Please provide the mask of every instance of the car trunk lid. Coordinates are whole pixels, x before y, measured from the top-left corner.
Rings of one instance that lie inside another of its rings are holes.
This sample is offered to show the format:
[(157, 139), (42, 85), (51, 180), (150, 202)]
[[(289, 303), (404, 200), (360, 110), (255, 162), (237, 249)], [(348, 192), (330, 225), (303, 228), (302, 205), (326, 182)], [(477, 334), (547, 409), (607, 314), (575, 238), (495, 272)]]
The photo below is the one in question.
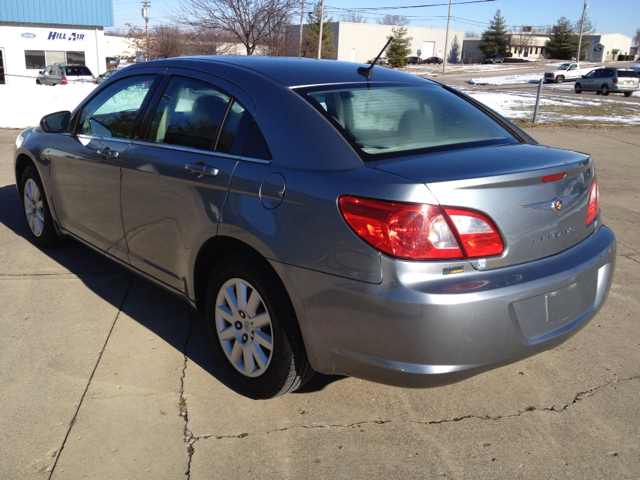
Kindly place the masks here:
[(518, 144), (450, 151), (379, 162), (374, 167), (426, 184), (441, 206), (467, 208), (482, 212), (492, 220), (499, 230), (505, 243), (505, 251), (500, 255), (492, 258), (472, 260), (472, 265), (477, 268), (495, 268), (523, 263), (550, 256), (567, 249), (581, 241), (593, 231), (594, 223), (586, 225), (589, 192), (595, 173), (592, 158), (583, 154), (536, 145)]

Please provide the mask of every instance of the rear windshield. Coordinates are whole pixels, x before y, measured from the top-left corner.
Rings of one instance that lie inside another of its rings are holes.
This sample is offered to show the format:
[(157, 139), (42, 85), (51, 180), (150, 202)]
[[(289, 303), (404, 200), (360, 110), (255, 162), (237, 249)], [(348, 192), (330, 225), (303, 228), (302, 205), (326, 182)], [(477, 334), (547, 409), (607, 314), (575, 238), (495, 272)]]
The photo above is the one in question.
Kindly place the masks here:
[(628, 71), (618, 70), (618, 77), (638, 77), (638, 74), (634, 71)]
[(69, 66), (65, 67), (66, 72), (66, 76), (91, 76), (92, 74), (88, 67), (84, 66)]
[(360, 154), (363, 160), (368, 161), (432, 151), (486, 145), (493, 145), (519, 142), (506, 129), (468, 101), (436, 85), (372, 83), (368, 84), (308, 87), (297, 91), (335, 125), (345, 138)]

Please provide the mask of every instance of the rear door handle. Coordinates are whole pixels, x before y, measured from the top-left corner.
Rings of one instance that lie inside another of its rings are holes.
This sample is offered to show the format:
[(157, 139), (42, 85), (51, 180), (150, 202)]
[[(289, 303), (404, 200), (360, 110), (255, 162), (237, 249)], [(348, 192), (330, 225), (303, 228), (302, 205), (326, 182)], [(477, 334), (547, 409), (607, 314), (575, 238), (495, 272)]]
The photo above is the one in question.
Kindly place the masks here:
[(216, 176), (218, 173), (218, 169), (214, 167), (207, 165), (203, 163), (198, 163), (194, 164), (186, 164), (185, 169), (192, 172), (200, 174), (202, 176)]
[(113, 150), (109, 147), (107, 147), (103, 149), (98, 149), (97, 152), (100, 155), (112, 158), (116, 158), (119, 156), (119, 152)]

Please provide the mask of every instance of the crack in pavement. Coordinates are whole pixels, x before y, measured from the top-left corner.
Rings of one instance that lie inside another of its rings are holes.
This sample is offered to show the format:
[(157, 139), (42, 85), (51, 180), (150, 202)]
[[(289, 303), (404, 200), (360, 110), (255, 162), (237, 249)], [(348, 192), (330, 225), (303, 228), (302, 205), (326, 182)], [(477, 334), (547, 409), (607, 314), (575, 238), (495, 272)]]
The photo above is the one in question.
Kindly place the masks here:
[[(447, 419), (424, 421), (408, 420), (410, 421), (377, 420), (363, 421), (346, 424), (332, 424), (304, 425), (292, 427), (284, 427), (261, 434), (252, 434), (255, 436), (277, 433), (289, 430), (302, 429), (321, 429), (344, 428), (356, 427), (368, 425), (382, 425), (392, 423), (409, 423), (423, 425), (435, 425), (459, 422), (464, 420), (473, 419), (488, 421), (497, 421), (502, 419), (518, 417), (533, 411), (547, 411), (557, 413), (564, 411), (582, 400), (594, 395), (600, 390), (613, 384), (640, 379), (640, 375), (636, 376), (613, 380), (606, 383), (578, 393), (574, 397), (570, 403), (545, 407), (538, 407), (530, 406), (522, 410), (512, 414), (494, 416), (488, 415), (483, 416), (475, 415), (468, 415)], [(239, 434), (222, 435), (208, 434), (197, 436), (190, 435), (194, 441), (215, 438), (217, 440), (229, 438), (244, 438), (250, 436), (249, 432)]]
[(131, 279), (114, 320), (108, 333), (102, 348), (84, 390), (73, 417), (69, 424), (69, 427), (55, 458), (55, 462), (51, 468), (49, 475), (49, 480), (51, 480), (58, 462), (64, 449), (72, 429), (76, 422), (79, 411), (82, 406), (88, 390), (99, 365), (107, 345), (117, 322), (123, 310), (123, 307), (127, 299), (135, 278), (135, 275), (131, 274)]
[(605, 135), (594, 133), (594, 135), (603, 137), (609, 139), (614, 140), (631, 145), (635, 146), (640, 147), (640, 144), (635, 144), (637, 143), (630, 142), (616, 138)]
[(185, 472), (187, 479), (190, 479), (190, 472), (192, 459), (194, 451), (194, 443), (200, 439), (194, 436), (188, 427), (189, 420), (188, 417), (188, 410), (185, 397), (184, 396), (186, 372), (188, 359), (188, 346), (193, 332), (194, 318), (191, 311), (191, 307), (187, 307), (187, 313), (190, 319), (189, 326), (189, 331), (183, 349), (184, 361), (180, 383), (180, 395), (179, 406), (180, 414), (184, 419), (184, 428), (183, 432), (184, 436), (183, 440), (187, 445), (187, 449), (188, 459), (187, 468)]

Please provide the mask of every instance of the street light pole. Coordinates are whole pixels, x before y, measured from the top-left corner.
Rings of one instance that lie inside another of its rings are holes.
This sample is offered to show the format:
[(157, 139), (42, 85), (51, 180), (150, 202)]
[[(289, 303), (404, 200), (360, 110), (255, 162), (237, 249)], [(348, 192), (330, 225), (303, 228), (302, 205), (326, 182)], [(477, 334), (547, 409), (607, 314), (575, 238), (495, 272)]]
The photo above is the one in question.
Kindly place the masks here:
[(584, 4), (583, 11), (580, 28), (579, 42), (578, 45), (577, 57), (578, 64), (580, 61), (581, 50), (581, 46), (583, 31), (584, 21), (586, 10), (588, 7), (588, 3), (584, 0)]
[(446, 71), (447, 57), (447, 47), (448, 41), (449, 29), (451, 14), (451, 10), (452, 0), (450, 0), (449, 3), (449, 8), (447, 26), (446, 34), (445, 39), (444, 53), (443, 64), (443, 75)]
[(145, 61), (149, 61), (149, 47), (148, 24), (148, 7), (150, 7), (150, 0), (143, 0), (143, 4), (142, 15), (145, 20)]
[(304, 0), (302, 0), (301, 11), (300, 29), (299, 40), (299, 58), (301, 58), (302, 52), (302, 42), (303, 32), (304, 12)]
[(322, 38), (323, 31), (324, 9), (324, 0), (322, 0), (321, 5), (320, 23), (319, 28), (319, 34), (318, 55), (318, 60), (322, 59), (321, 58)]

